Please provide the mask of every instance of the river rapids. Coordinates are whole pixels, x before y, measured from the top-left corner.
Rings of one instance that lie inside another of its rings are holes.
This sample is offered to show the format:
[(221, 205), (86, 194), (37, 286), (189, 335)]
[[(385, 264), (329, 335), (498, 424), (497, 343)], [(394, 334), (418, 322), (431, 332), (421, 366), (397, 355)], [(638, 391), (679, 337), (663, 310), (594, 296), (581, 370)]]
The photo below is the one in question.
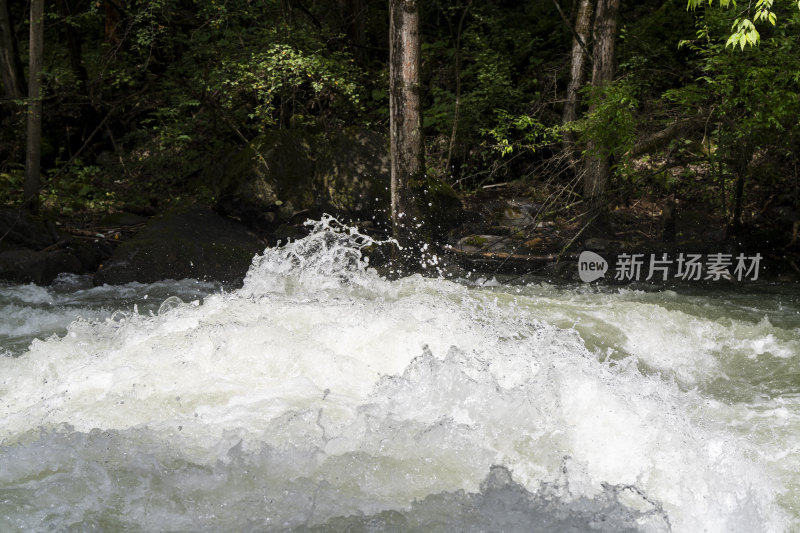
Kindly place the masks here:
[(800, 528), (800, 289), (763, 284), (736, 290), (625, 288), (550, 284), (543, 280), (506, 285), (493, 280), (451, 280), (416, 275), (390, 281), (378, 275), (361, 256), (370, 239), (325, 217), (307, 237), (256, 256), (242, 288), (232, 291), (192, 280), (93, 288), (84, 278), (64, 277), (51, 287), (0, 285), (0, 531), (152, 531), (589, 532), (789, 532)]

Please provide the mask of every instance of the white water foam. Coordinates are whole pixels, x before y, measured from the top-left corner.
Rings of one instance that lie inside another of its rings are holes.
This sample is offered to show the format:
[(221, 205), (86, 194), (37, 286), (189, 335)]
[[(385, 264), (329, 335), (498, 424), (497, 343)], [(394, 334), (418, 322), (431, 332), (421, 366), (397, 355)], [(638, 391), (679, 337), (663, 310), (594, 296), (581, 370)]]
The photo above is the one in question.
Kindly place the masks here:
[[(63, 337), (33, 342), (28, 352), (18, 358), (0, 357), (0, 527), (10, 530), (81, 528), (190, 531), (336, 530), (353, 520), (387, 531), (417, 530), (476, 531), (514, 502), (525, 502), (518, 518), (504, 529), (523, 532), (533, 518), (572, 514), (604, 531), (779, 532), (789, 526), (776, 500), (782, 488), (761, 461), (759, 448), (715, 417), (727, 407), (698, 390), (683, 390), (669, 379), (641, 372), (635, 358), (600, 362), (576, 332), (549, 325), (504, 294), (419, 276), (388, 282), (366, 267), (359, 250), (370, 240), (325, 218), (307, 238), (256, 257), (242, 289), (185, 305), (174, 301), (153, 317), (131, 313), (73, 322)], [(601, 516), (614, 517), (605, 530)]]

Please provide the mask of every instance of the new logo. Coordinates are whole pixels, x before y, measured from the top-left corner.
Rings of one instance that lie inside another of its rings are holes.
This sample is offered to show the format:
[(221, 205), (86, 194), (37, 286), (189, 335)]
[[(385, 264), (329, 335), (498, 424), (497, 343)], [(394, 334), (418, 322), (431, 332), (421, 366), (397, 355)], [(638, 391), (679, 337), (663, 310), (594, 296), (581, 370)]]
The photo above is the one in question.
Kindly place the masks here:
[(603, 276), (608, 270), (608, 263), (602, 256), (590, 251), (584, 251), (579, 255), (578, 266), (578, 270), (581, 281), (588, 283), (596, 280)]

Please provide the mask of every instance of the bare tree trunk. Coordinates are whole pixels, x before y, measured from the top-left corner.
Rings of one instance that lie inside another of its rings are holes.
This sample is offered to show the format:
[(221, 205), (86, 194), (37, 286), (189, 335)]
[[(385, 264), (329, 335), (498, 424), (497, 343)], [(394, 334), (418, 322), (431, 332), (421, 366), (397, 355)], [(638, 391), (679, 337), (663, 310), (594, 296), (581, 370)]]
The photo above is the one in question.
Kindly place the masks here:
[[(580, 0), (574, 27), (574, 36), (572, 44), (571, 61), (571, 71), (562, 118), (564, 124), (576, 120), (579, 103), (579, 90), (586, 80), (586, 62), (588, 58), (588, 45), (589, 41), (593, 8), (592, 0)], [(572, 133), (568, 132), (565, 137), (570, 145), (574, 142)]]
[(417, 202), (417, 195), (423, 192), (425, 179), (421, 105), (419, 9), (417, 0), (390, 0), (390, 139), (391, 161), (391, 208), (394, 237), (405, 251), (405, 259), (410, 260), (419, 250), (423, 217)]
[(44, 30), (43, 17), (44, 0), (31, 0), (30, 15), (30, 40), (28, 96), (27, 138), (26, 159), (26, 170), (24, 186), (24, 197), (23, 206), (33, 213), (38, 212), (38, 198), (40, 186), (41, 127), (42, 113), (41, 83), (43, 59), (43, 34)]
[[(617, 22), (620, 0), (598, 0), (594, 29), (592, 88), (598, 89), (613, 81), (615, 69), (615, 43)], [(606, 153), (609, 147), (602, 146), (596, 141), (590, 141), (587, 145), (588, 156), (586, 162), (586, 172), (584, 176), (584, 200), (589, 202), (593, 208), (602, 208), (605, 187), (610, 175), (609, 159)]]
[(23, 68), (19, 56), (16, 40), (10, 18), (7, 0), (0, 0), (0, 67), (6, 98), (13, 99), (20, 99), (24, 98), (26, 90)]

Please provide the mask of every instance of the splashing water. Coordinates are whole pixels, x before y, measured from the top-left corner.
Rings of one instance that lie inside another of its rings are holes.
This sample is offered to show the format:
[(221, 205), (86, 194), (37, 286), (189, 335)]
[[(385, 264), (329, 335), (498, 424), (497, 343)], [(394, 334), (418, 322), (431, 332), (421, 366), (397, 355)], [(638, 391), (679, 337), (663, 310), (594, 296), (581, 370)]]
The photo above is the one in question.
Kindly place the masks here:
[[(0, 332), (9, 352), (0, 358), (0, 530), (197, 531), (514, 531), (779, 532), (798, 527), (800, 432), (800, 399), (797, 299), (770, 309), (718, 298), (624, 290), (614, 292), (536, 284), (517, 287), (484, 287), (416, 276), (388, 282), (368, 266), (360, 251), (374, 241), (325, 217), (307, 237), (256, 257), (241, 289), (228, 293), (187, 281), (111, 288), (59, 290), (16, 286), (0, 289), (0, 302), (10, 313)], [(33, 306), (56, 298), (50, 322)], [(21, 338), (45, 337), (60, 332), (21, 349)], [(40, 325), (19, 326), (25, 312)]]

